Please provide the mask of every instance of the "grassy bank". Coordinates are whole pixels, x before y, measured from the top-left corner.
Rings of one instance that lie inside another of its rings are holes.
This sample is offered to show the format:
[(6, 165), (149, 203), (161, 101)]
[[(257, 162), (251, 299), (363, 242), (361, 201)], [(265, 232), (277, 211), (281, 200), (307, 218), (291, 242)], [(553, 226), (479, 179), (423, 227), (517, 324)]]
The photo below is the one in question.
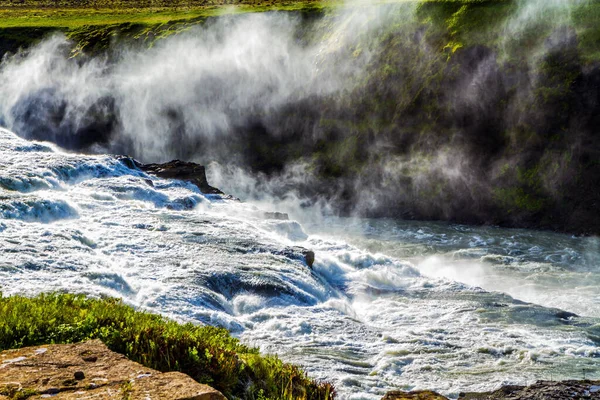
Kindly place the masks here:
[(237, 1), (225, 0), (203, 1), (190, 0), (180, 1), (105, 0), (97, 1), (59, 1), (37, 0), (11, 1), (0, 0), (0, 59), (6, 52), (14, 52), (21, 48), (28, 48), (55, 32), (63, 32), (77, 44), (73, 56), (83, 52), (93, 53), (107, 49), (114, 38), (118, 37), (145, 43), (150, 47), (155, 40), (182, 32), (208, 18), (241, 13), (272, 11), (317, 11), (343, 4), (342, 0), (245, 0)]
[[(26, 0), (20, 1), (0, 0), (0, 28), (21, 28), (25, 27), (71, 29), (89, 25), (110, 25), (127, 23), (153, 25), (237, 13), (269, 11), (285, 11), (332, 8), (355, 4), (381, 4), (419, 1), (423, 3), (481, 3), (481, 0), (356, 0), (352, 1), (334, 0), (180, 0), (168, 1), (154, 0), (150, 1), (138, 0), (109, 0), (87, 1), (63, 0)], [(492, 0), (491, 2), (507, 3), (507, 0)]]
[(0, 297), (0, 350), (50, 343), (70, 343), (99, 338), (112, 350), (148, 367), (162, 371), (181, 371), (201, 383), (209, 384), (222, 392), (229, 398), (260, 399), (333, 399), (335, 395), (333, 387), (327, 383), (320, 383), (308, 378), (299, 367), (283, 362), (276, 357), (259, 355), (258, 350), (242, 345), (224, 329), (190, 324), (180, 324), (152, 314), (136, 311), (116, 299), (89, 299), (81, 295), (61, 294), (45, 294), (32, 298), (18, 296)]
[(114, 8), (63, 7), (29, 8), (0, 7), (0, 28), (22, 28), (26, 27), (35, 28), (54, 28), (64, 30), (70, 30), (92, 25), (110, 25), (126, 23), (154, 25), (236, 13), (284, 10), (298, 10), (306, 8), (325, 7), (328, 3), (309, 0), (275, 1), (266, 0), (253, 2), (232, 4), (219, 3), (194, 6), (176, 7), (136, 7), (126, 6)]

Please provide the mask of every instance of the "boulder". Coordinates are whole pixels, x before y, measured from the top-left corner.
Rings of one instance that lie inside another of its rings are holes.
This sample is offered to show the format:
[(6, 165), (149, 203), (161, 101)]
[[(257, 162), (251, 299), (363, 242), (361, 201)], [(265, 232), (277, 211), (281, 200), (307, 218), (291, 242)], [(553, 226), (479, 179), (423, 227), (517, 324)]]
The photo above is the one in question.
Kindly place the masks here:
[(174, 160), (166, 163), (148, 164), (144, 164), (137, 161), (130, 157), (124, 156), (118, 156), (119, 161), (129, 168), (134, 169), (138, 169), (161, 178), (168, 179), (176, 179), (189, 182), (197, 186), (203, 194), (212, 194), (225, 195), (222, 191), (209, 185), (206, 176), (206, 170), (204, 166), (191, 162), (187, 162), (178, 160)]
[(17, 398), (40, 399), (50, 397), (58, 399), (79, 399), (83, 398), (140, 400), (144, 399), (205, 400), (226, 400), (220, 392), (209, 386), (198, 383), (186, 375), (178, 372), (163, 373), (143, 366), (126, 358), (122, 355), (111, 351), (99, 340), (91, 340), (86, 342), (74, 344), (38, 346), (0, 352), (0, 399)]
[(223, 195), (224, 193), (218, 189), (209, 185), (206, 176), (205, 167), (196, 163), (177, 160), (174, 160), (169, 162), (160, 164), (145, 164), (137, 163), (137, 167), (145, 172), (161, 178), (182, 180), (190, 182), (196, 185), (202, 193)]
[(313, 265), (315, 260), (315, 254), (313, 251), (309, 250), (303, 250), (303, 254), (307, 265), (308, 265), (308, 267), (312, 268)]

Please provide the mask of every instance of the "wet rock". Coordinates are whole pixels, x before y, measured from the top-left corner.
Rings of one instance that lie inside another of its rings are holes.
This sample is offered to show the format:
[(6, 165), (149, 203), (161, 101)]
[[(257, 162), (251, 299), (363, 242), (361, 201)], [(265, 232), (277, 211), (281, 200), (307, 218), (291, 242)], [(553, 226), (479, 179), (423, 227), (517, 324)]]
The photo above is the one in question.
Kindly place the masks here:
[(152, 174), (161, 178), (172, 179), (177, 179), (187, 181), (192, 183), (200, 189), (202, 193), (223, 195), (224, 193), (218, 189), (209, 185), (206, 176), (205, 167), (196, 163), (174, 160), (169, 162), (160, 164), (142, 164), (136, 161), (136, 166), (144, 172)]
[(315, 253), (312, 251), (302, 247), (288, 247), (280, 251), (275, 251), (274, 254), (282, 255), (291, 259), (303, 261), (310, 267), (312, 267), (314, 263), (315, 259)]
[[(502, 400), (506, 399), (517, 400), (537, 400), (541, 399), (556, 400), (570, 399), (574, 398), (579, 399), (600, 399), (600, 381), (594, 381), (584, 380), (582, 381), (564, 381), (560, 382), (548, 381), (540, 381), (530, 386), (524, 386), (508, 385), (492, 392), (478, 393), (460, 393), (458, 399), (461, 400)], [(390, 391), (381, 400), (447, 400), (447, 398), (435, 392), (429, 391), (415, 391), (411, 392), (395, 391)]]
[(399, 391), (391, 391), (386, 394), (381, 400), (447, 400), (447, 398), (435, 392), (431, 391), (413, 391), (409, 392)]
[(315, 260), (315, 254), (314, 252), (309, 250), (305, 250), (303, 253), (306, 262), (308, 266), (312, 268), (313, 265)]
[(493, 392), (481, 393), (461, 393), (458, 398), (462, 400), (497, 400), (504, 399), (521, 400), (554, 399), (558, 400), (575, 398), (580, 399), (600, 399), (600, 392), (595, 392), (594, 388), (600, 385), (600, 381), (564, 381), (560, 382), (548, 381), (539, 381), (530, 386), (505, 386)]
[[(30, 400), (45, 398), (49, 395), (58, 399), (78, 399), (83, 398), (116, 399), (128, 398), (132, 400), (151, 398), (152, 399), (225, 400), (224, 396), (216, 390), (206, 385), (199, 384), (186, 375), (178, 372), (162, 373), (145, 367), (128, 359), (124, 356), (110, 351), (99, 339), (82, 343), (63, 345), (47, 345), (44, 352), (39, 351), (40, 347), (31, 347), (0, 352), (0, 393), (10, 393), (10, 397), (15, 397), (22, 393), (27, 395)], [(122, 392), (126, 387), (127, 393)]]
[(123, 156), (119, 155), (120, 156), (116, 156), (117, 160), (118, 160), (124, 165), (130, 169), (136, 169), (138, 163), (131, 157), (127, 156)]
[[(131, 169), (139, 169), (147, 173), (166, 179), (175, 179), (187, 181), (197, 186), (203, 194), (213, 194), (224, 195), (224, 193), (218, 189), (209, 185), (206, 176), (206, 171), (204, 166), (191, 162), (187, 162), (178, 160), (174, 160), (166, 163), (150, 164), (143, 164), (128, 156), (115, 156), (122, 164)], [(145, 180), (148, 185), (153, 186), (153, 181)]]

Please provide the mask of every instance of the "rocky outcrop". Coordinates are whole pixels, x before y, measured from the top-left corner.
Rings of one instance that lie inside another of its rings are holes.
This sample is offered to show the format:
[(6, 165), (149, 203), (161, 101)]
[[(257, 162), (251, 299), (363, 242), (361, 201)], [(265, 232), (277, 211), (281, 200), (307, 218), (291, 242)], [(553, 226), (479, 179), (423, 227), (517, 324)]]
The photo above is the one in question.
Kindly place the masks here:
[(309, 250), (303, 250), (302, 254), (304, 255), (305, 261), (307, 265), (308, 265), (311, 269), (313, 265), (315, 260), (315, 254), (313, 251)]
[(533, 400), (542, 399), (551, 400), (574, 399), (600, 399), (600, 381), (564, 381), (560, 382), (548, 381), (539, 381), (530, 386), (505, 386), (493, 392), (481, 393), (461, 393), (458, 399), (465, 400), (498, 400), (502, 399), (521, 400)]
[[(115, 156), (118, 160), (130, 169), (138, 169), (155, 176), (166, 179), (176, 179), (189, 182), (197, 186), (203, 194), (210, 194), (225, 195), (222, 191), (208, 184), (205, 167), (196, 163), (177, 160), (173, 160), (169, 162), (165, 163), (144, 164), (128, 156)], [(150, 180), (147, 184), (153, 185)]]
[(124, 356), (110, 351), (100, 340), (93, 340), (76, 344), (38, 346), (0, 352), (0, 400), (17, 399), (39, 399), (49, 397), (60, 399), (79, 399), (86, 398), (109, 399), (131, 399), (225, 400), (224, 396), (218, 391), (208, 386), (196, 382), (188, 376), (178, 372), (163, 373), (145, 367), (128, 359)]
[[(517, 400), (537, 400), (541, 399), (550, 400), (577, 399), (600, 399), (600, 381), (564, 381), (560, 382), (548, 381), (539, 381), (530, 386), (519, 386), (511, 385), (505, 386), (495, 391), (482, 393), (461, 393), (458, 398), (460, 400), (502, 400), (506, 399)], [(447, 398), (437, 393), (430, 391), (417, 391), (411, 392), (393, 391), (387, 393), (381, 400), (447, 400)]]
[(137, 167), (143, 171), (161, 178), (182, 180), (190, 182), (197, 186), (204, 194), (214, 194), (223, 195), (224, 193), (218, 189), (209, 185), (206, 176), (206, 171), (204, 166), (191, 162), (187, 162), (178, 160), (174, 160), (166, 163), (156, 164), (143, 164), (135, 161)]

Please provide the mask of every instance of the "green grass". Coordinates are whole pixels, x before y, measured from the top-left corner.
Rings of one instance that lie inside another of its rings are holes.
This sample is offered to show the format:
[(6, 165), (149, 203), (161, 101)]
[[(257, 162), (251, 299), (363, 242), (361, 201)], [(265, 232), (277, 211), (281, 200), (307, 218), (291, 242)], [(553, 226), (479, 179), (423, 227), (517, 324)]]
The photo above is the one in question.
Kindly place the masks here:
[(148, 46), (152, 46), (155, 40), (179, 33), (211, 17), (243, 13), (271, 11), (294, 11), (311, 12), (342, 5), (342, 0), (225, 0), (203, 1), (189, 0), (176, 2), (162, 1), (142, 1), (104, 0), (81, 2), (72, 0), (66, 1), (26, 0), (22, 3), (0, 0), (0, 56), (6, 52), (14, 52), (21, 48), (27, 48), (37, 43), (56, 30), (62, 32), (75, 42), (73, 55), (100, 52), (108, 49), (115, 36), (128, 40), (143, 41)]
[(336, 397), (332, 384), (317, 382), (311, 379), (297, 366), (285, 363), (274, 356), (261, 356), (257, 349), (247, 347), (231, 336), (225, 329), (189, 324), (180, 324), (157, 315), (137, 311), (116, 299), (91, 299), (81, 295), (63, 294), (43, 294), (33, 298), (18, 296), (4, 297), (0, 295), (0, 350), (44, 344), (80, 342), (89, 339), (100, 339), (112, 350), (146, 366), (161, 371), (181, 371), (199, 382), (211, 385), (230, 398), (259, 399), (310, 399), (327, 400)]
[(74, 29), (89, 25), (112, 25), (126, 23), (153, 25), (177, 21), (183, 21), (206, 17), (248, 12), (257, 12), (269, 10), (296, 10), (320, 6), (324, 4), (313, 1), (289, 1), (275, 2), (265, 1), (251, 4), (227, 5), (211, 5), (178, 9), (170, 8), (130, 8), (108, 9), (69, 8), (59, 9), (0, 9), (0, 28), (29, 27), (53, 27), (59, 29)]
[[(73, 29), (88, 25), (110, 25), (126, 23), (144, 24), (151, 25), (236, 13), (271, 11), (286, 11), (321, 8), (333, 8), (348, 5), (381, 4), (411, 2), (436, 3), (474, 3), (489, 2), (489, 0), (361, 0), (346, 1), (342, 0), (176, 0), (172, 1), (162, 0), (145, 1), (141, 0), (96, 0), (86, 1), (64, 0), (26, 0), (20, 1), (0, 0), (0, 28), (27, 27), (49, 27)], [(493, 2), (504, 2), (508, 0), (490, 0)]]

